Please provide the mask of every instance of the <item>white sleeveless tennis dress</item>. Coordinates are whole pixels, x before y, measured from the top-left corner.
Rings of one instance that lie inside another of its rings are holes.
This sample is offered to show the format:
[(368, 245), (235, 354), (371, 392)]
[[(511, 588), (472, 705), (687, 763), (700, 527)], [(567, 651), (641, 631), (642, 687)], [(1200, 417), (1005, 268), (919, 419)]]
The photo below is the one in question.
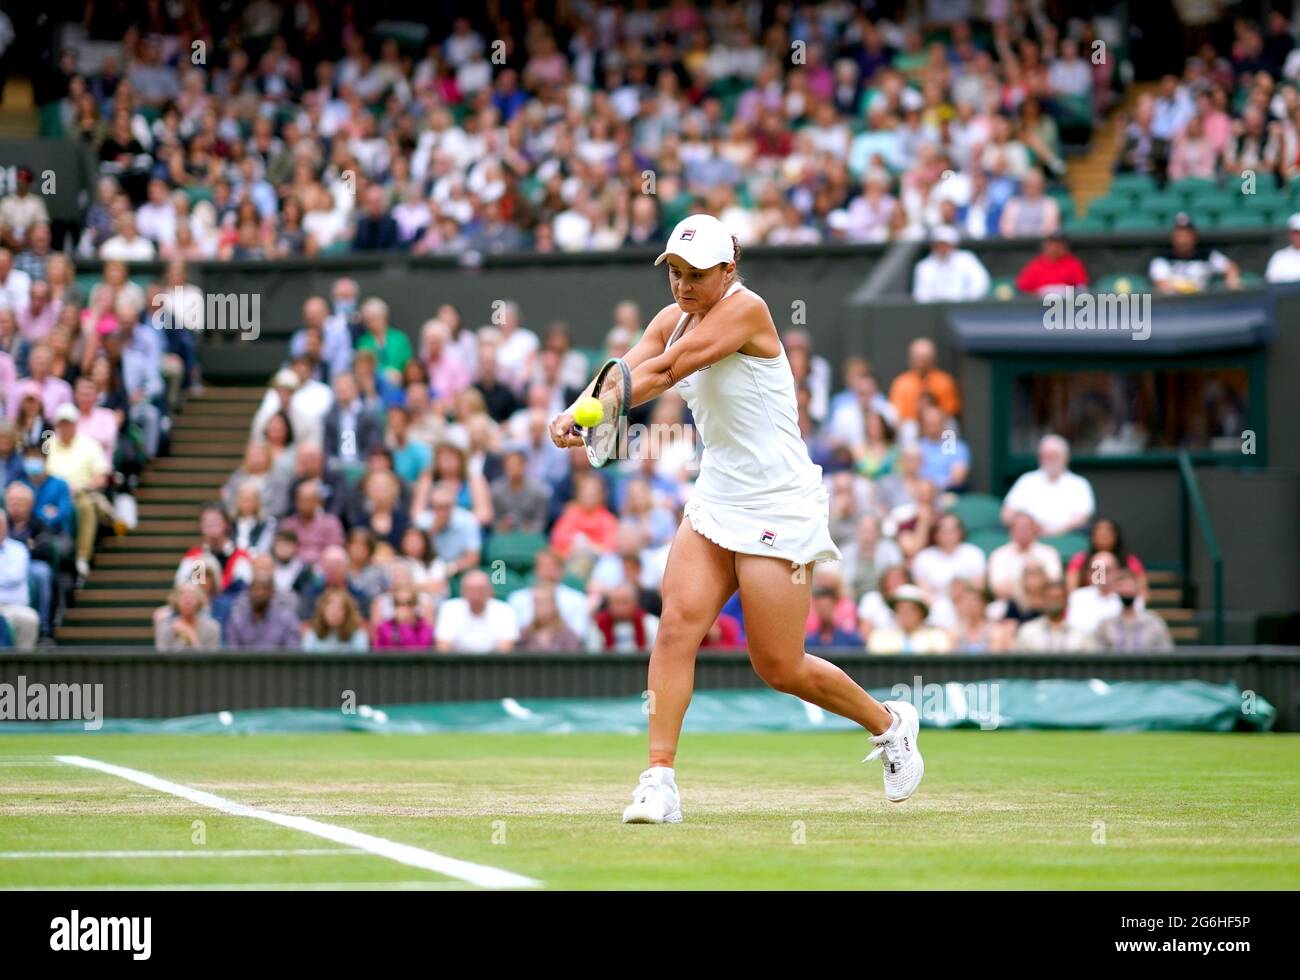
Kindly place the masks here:
[[(704, 445), (698, 477), (685, 506), (685, 514), (697, 532), (724, 548), (739, 553), (774, 556), (799, 564), (840, 559), (841, 554), (829, 534), (829, 496), (821, 480), (821, 467), (812, 463), (798, 428), (796, 394), (790, 365), (783, 348), (777, 357), (767, 358), (736, 352), (692, 374), (674, 385), (693, 413), (697, 436)], [(666, 346), (679, 339), (691, 315), (683, 313)], [(735, 282), (722, 298), (747, 287)]]

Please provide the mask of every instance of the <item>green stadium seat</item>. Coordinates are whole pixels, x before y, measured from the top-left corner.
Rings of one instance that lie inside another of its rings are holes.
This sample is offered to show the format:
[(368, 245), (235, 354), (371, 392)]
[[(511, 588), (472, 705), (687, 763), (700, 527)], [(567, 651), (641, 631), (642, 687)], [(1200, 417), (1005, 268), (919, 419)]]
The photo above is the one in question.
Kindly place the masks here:
[(1115, 232), (1140, 232), (1159, 231), (1167, 228), (1171, 225), (1173, 215), (1167, 212), (1144, 212), (1132, 212), (1116, 216), (1111, 222), (1110, 229)]
[(487, 542), (483, 564), (490, 570), (496, 561), (502, 561), (508, 569), (522, 572), (526, 572), (532, 569), (536, 553), (547, 546), (548, 541), (544, 534), (525, 532), (506, 532), (492, 535)]
[(1088, 535), (1078, 532), (1070, 532), (1063, 534), (1039, 538), (1041, 542), (1054, 548), (1060, 556), (1063, 564), (1067, 563), (1073, 555), (1080, 551), (1085, 551), (1089, 548), (1090, 544)]
[(989, 294), (989, 298), (1004, 301), (1014, 300), (1019, 295), (1013, 277), (999, 277), (991, 280)]
[(1235, 211), (1226, 212), (1219, 215), (1216, 226), (1221, 229), (1244, 229), (1269, 227), (1273, 223), (1271, 211), (1240, 209)]
[(1212, 179), (1208, 178), (1188, 177), (1170, 183), (1167, 187), (1168, 192), (1180, 195), (1186, 204), (1196, 197), (1205, 193), (1217, 191), (1217, 183)]
[(990, 554), (997, 548), (1009, 542), (1010, 538), (1008, 531), (1002, 528), (987, 528), (968, 534), (967, 541), (982, 550), (986, 556)]
[(1087, 213), (1089, 218), (1102, 217), (1108, 219), (1131, 212), (1133, 208), (1132, 200), (1127, 196), (1114, 196), (1112, 191), (1112, 195), (1094, 200), (1090, 205)]
[(1263, 275), (1254, 272), (1240, 271), (1241, 288), (1248, 289), (1262, 288), (1266, 285), (1266, 281)]
[(1202, 221), (1211, 215), (1216, 215), (1235, 210), (1237, 206), (1237, 196), (1232, 193), (1219, 190), (1197, 192), (1188, 199), (1185, 209), (1198, 221)]
[(1185, 200), (1181, 195), (1173, 193), (1152, 193), (1138, 198), (1135, 203), (1136, 209), (1145, 214), (1173, 215), (1185, 208)]
[(1109, 231), (1109, 216), (1104, 214), (1098, 215), (1090, 214), (1085, 217), (1071, 217), (1067, 216), (1064, 222), (1064, 226), (1067, 233), (1078, 234), (1103, 233)]
[(1121, 173), (1114, 176), (1110, 189), (1110, 194), (1124, 194), (1132, 196), (1154, 192), (1156, 188), (1155, 181), (1150, 175), (1133, 173)]
[(1102, 277), (1095, 282), (1092, 287), (1094, 293), (1119, 294), (1146, 293), (1152, 291), (1153, 285), (1145, 274), (1125, 272), (1110, 274)]
[(958, 496), (949, 510), (961, 520), (969, 535), (976, 531), (990, 529), (1001, 529), (1000, 516), (1002, 501), (995, 496), (979, 493), (967, 493)]

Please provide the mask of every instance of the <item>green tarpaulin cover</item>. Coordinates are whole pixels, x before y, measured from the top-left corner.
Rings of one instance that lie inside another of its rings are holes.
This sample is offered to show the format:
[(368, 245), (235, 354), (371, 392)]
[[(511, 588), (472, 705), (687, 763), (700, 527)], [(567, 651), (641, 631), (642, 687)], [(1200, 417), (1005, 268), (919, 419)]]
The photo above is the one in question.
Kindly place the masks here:
[[(871, 690), (876, 698), (907, 700), (919, 706), (925, 726), (994, 729), (1091, 729), (1121, 731), (1206, 731), (1269, 730), (1277, 714), (1269, 702), (1230, 683), (1133, 681), (996, 679), (980, 682), (916, 685)], [(538, 733), (594, 733), (645, 732), (647, 704), (642, 697), (605, 698), (501, 699), (488, 701), (377, 706), (356, 705), (349, 710), (288, 708), (226, 712), (168, 719), (104, 719), (100, 731), (111, 733), (283, 733), (349, 731), (412, 733), (467, 732)], [(852, 730), (853, 723), (785, 694), (765, 689), (696, 692), (684, 725), (687, 731), (710, 732)], [(0, 722), (0, 732), (83, 731), (83, 721)]]

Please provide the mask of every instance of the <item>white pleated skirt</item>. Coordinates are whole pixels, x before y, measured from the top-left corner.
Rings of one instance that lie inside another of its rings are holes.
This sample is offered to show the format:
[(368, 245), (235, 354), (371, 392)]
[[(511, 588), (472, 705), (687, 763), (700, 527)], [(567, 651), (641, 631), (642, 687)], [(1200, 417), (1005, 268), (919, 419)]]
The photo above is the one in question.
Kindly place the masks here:
[(722, 503), (701, 497), (693, 491), (684, 508), (684, 513), (695, 531), (722, 547), (733, 552), (782, 558), (794, 564), (807, 564), (841, 560), (841, 553), (829, 534), (829, 498), (824, 486), (807, 496), (776, 505), (767, 504), (754, 508)]

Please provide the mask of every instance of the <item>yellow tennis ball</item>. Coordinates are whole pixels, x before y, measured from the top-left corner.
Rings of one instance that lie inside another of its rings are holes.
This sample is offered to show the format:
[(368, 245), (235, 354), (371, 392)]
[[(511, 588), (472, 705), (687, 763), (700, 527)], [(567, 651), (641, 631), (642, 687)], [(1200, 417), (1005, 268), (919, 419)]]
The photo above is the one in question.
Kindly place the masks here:
[(604, 416), (603, 406), (596, 397), (587, 396), (579, 400), (575, 408), (574, 417), (576, 422), (585, 428), (591, 428), (599, 424)]

